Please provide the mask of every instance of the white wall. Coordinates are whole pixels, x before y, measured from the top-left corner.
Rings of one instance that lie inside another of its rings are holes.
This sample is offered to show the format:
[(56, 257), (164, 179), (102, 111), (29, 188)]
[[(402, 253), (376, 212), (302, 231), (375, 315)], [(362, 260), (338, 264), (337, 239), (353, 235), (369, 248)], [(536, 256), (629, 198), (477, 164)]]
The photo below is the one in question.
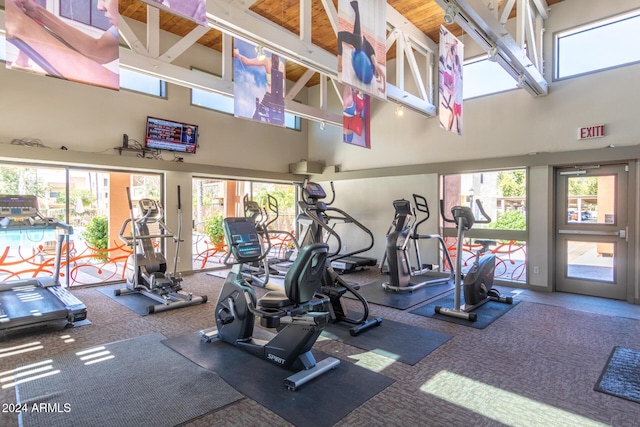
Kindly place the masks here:
[[(392, 204), (393, 200), (404, 198), (411, 201), (413, 206), (413, 193), (424, 196), (427, 200), (431, 214), (431, 219), (422, 224), (419, 230), (421, 234), (432, 234), (438, 232), (437, 212), (438, 208), (438, 201), (437, 190), (438, 178), (436, 174), (425, 174), (408, 176), (334, 181), (336, 196), (333, 206), (343, 210), (373, 232), (374, 236), (374, 247), (363, 255), (375, 258), (379, 261), (384, 254), (386, 243), (386, 233), (392, 222), (395, 212)], [(343, 237), (343, 246), (347, 244), (347, 250), (343, 253), (367, 246), (370, 241), (367, 235), (352, 225), (347, 224), (336, 227), (336, 231)], [(423, 262), (428, 263), (437, 263), (437, 247), (435, 241), (423, 240), (420, 245)], [(330, 201), (331, 193), (329, 182), (321, 182)]]

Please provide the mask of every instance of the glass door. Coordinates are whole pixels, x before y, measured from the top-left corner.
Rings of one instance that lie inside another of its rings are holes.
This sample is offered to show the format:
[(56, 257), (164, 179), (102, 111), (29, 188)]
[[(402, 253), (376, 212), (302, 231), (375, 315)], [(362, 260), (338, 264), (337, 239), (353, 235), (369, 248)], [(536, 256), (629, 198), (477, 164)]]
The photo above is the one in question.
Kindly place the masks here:
[(627, 206), (628, 166), (623, 165), (577, 167), (557, 170), (556, 183), (556, 251), (557, 255), (556, 274), (556, 290), (560, 291), (623, 300), (627, 297), (627, 241), (628, 229)]

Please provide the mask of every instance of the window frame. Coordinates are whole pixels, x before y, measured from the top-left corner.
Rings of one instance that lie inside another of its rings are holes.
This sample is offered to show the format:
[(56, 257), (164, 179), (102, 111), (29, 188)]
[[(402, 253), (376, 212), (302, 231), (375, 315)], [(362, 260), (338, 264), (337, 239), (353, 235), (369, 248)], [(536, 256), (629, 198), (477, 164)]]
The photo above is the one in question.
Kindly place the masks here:
[(629, 11), (610, 16), (606, 18), (575, 26), (564, 30), (558, 31), (553, 34), (553, 70), (552, 81), (560, 81), (606, 71), (640, 63), (640, 54), (637, 60), (625, 62), (568, 75), (560, 76), (561, 49), (559, 45), (561, 40), (571, 36), (595, 30), (631, 19), (640, 19), (640, 9), (634, 9)]
[[(518, 89), (517, 83), (514, 78), (505, 71), (502, 67), (495, 62), (493, 63), (504, 72), (504, 76), (508, 77), (510, 82), (513, 82), (513, 87), (509, 88), (502, 89), (490, 92), (468, 96), (463, 96), (464, 101), (492, 95), (507, 92)], [(493, 61), (488, 60), (488, 55), (480, 55), (478, 56), (472, 57), (465, 60), (463, 66), (463, 93), (464, 91), (464, 87), (467, 87), (468, 81), (468, 68), (465, 67), (482, 62), (486, 62), (489, 63)]]

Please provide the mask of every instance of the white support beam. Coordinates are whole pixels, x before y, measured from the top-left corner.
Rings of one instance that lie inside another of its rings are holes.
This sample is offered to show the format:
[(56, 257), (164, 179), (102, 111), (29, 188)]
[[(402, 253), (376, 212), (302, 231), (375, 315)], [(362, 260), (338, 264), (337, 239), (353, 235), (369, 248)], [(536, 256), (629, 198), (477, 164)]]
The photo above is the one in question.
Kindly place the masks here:
[[(160, 78), (170, 83), (191, 88), (212, 92), (232, 97), (234, 93), (234, 82), (224, 80), (207, 73), (202, 73), (164, 62), (157, 59), (136, 54), (128, 49), (120, 48), (120, 66), (132, 70)], [(337, 126), (342, 126), (342, 116), (328, 111), (324, 109), (320, 109), (291, 100), (285, 100), (285, 110), (292, 114), (312, 120), (320, 121)]]
[(515, 40), (518, 46), (522, 49), (524, 49), (526, 39), (525, 34), (527, 15), (529, 0), (517, 0), (516, 11), (516, 31)]
[(504, 4), (503, 9), (499, 17), (499, 20), (502, 25), (506, 24), (509, 18), (510, 13), (513, 9), (516, 0), (506, 0), (508, 1)]
[(233, 38), (228, 34), (222, 33), (222, 71), (221, 75), (223, 80), (231, 82), (233, 79)]
[(337, 10), (335, 6), (331, 0), (321, 0), (323, 6), (333, 30), (336, 35), (338, 31), (338, 15)]
[(410, 47), (408, 43), (404, 43), (405, 55), (407, 59), (411, 72), (415, 84), (418, 90), (420, 97), (427, 100), (427, 92), (425, 88), (424, 83), (421, 77), (421, 73), (416, 60), (415, 53)]
[(159, 9), (153, 6), (147, 5), (147, 27), (146, 25), (147, 33), (147, 50), (150, 56), (156, 58), (160, 55), (160, 30)]
[(129, 69), (160, 78), (168, 82), (182, 86), (214, 92), (229, 96), (233, 96), (233, 82), (225, 81), (210, 74), (199, 72), (161, 61), (155, 58), (150, 57), (137, 54), (132, 51), (125, 48), (120, 48), (120, 66)]
[[(528, 55), (534, 64), (535, 68), (541, 69), (541, 64), (537, 61), (538, 55), (538, 51), (539, 47), (535, 35), (534, 21), (535, 17), (531, 15), (533, 14), (531, 8), (527, 8), (525, 12), (524, 22), (525, 26), (525, 39), (527, 50)], [(522, 45), (523, 48), (526, 45)]]
[(209, 31), (209, 27), (198, 25), (191, 31), (187, 35), (182, 38), (164, 53), (159, 59), (166, 62), (172, 62), (179, 56), (183, 53), (190, 47), (196, 43), (203, 36)]
[(314, 70), (308, 69), (305, 72), (295, 83), (288, 91), (284, 99), (289, 99), (293, 100), (298, 93), (304, 88), (306, 84), (316, 73)]
[(320, 80), (319, 85), (319, 96), (320, 94), (319, 108), (324, 111), (329, 111), (327, 110), (328, 106), (328, 101), (327, 78), (323, 76)]
[(404, 79), (405, 75), (405, 55), (406, 49), (404, 36), (403, 38), (401, 34), (398, 38), (397, 34), (400, 31), (394, 30), (396, 42), (396, 56), (395, 60), (396, 74), (395, 82), (396, 86), (399, 90), (404, 91), (405, 89)]
[(300, 35), (299, 33), (300, 40), (311, 42), (312, 38), (312, 9), (311, 0), (300, 0)]
[(491, 12), (481, 0), (434, 0), (445, 10), (450, 3), (457, 5), (459, 11), (455, 17), (455, 22), (459, 24), (467, 34), (475, 40), (481, 48), (487, 50), (493, 47), (498, 48), (498, 63), (524, 88), (533, 96), (539, 96), (548, 94), (548, 85), (541, 71), (535, 67), (524, 51), (516, 42), (503, 25), (495, 18)]
[(434, 53), (438, 51), (438, 47), (436, 43), (425, 35), (422, 31), (418, 29), (415, 25), (410, 22), (394, 8), (387, 4), (386, 15), (387, 24), (393, 28), (403, 33), (406, 37), (417, 50)]
[(532, 0), (533, 4), (536, 6), (538, 13), (542, 19), (546, 20), (549, 16), (548, 15), (548, 11), (549, 7), (547, 1), (545, 0)]
[[(119, 17), (119, 33), (122, 38), (129, 47), (131, 49), (136, 53), (140, 55), (148, 56), (149, 54), (144, 43), (139, 39), (128, 24), (125, 18), (121, 14)], [(2, 14), (3, 19), (5, 14)], [(4, 29), (4, 23), (3, 26)]]

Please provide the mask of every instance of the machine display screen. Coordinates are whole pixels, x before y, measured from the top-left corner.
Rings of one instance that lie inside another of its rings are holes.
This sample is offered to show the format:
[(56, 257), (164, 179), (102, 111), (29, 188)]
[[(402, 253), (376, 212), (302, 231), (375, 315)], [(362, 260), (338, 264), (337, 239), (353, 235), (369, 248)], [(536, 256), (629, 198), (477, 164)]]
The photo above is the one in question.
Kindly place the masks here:
[(262, 254), (262, 246), (253, 221), (243, 218), (225, 218), (224, 222), (232, 252), (237, 261), (242, 262), (251, 261), (259, 258)]

